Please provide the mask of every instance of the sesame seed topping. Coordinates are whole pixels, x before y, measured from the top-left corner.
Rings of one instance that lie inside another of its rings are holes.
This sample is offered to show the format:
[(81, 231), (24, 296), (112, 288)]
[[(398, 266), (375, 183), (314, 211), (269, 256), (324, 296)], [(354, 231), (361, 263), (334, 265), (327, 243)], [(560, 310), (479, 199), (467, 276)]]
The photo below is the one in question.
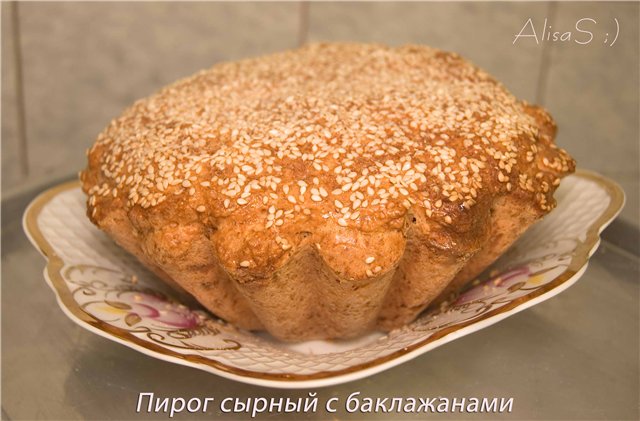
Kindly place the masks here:
[(240, 261), (240, 266), (244, 268), (246, 268), (250, 266), (250, 262), (246, 260), (241, 262)]
[(371, 256), (370, 256), (365, 259), (365, 261), (368, 265), (369, 264), (373, 263), (375, 261), (375, 257)]
[(222, 63), (172, 85), (130, 107), (101, 133), (88, 156), (99, 165), (84, 172), (96, 171), (95, 184), (87, 188), (93, 216), (103, 200), (121, 200), (130, 207), (180, 206), (184, 203), (202, 213), (211, 208), (211, 214), (245, 218), (248, 212), (260, 212), (265, 228), (277, 231), (296, 220), (329, 219), (346, 228), (348, 220), (355, 226), (398, 218), (397, 212), (424, 216), (452, 224), (457, 213), (468, 211), (487, 194), (504, 194), (516, 190), (528, 194), (544, 211), (553, 207), (552, 194), (562, 175), (573, 170), (574, 162), (563, 150), (554, 146), (547, 133), (554, 123), (547, 114), (516, 99), (486, 73), (456, 55), (421, 46), (391, 48), (377, 45), (341, 44), (315, 44), (296, 50), (234, 63)]

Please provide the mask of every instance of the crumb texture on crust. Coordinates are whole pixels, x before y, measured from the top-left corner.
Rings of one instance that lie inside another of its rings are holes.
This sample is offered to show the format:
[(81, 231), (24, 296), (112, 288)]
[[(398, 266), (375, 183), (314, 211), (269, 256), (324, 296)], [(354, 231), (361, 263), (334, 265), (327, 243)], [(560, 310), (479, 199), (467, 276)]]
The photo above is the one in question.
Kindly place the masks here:
[[(563, 176), (573, 171), (575, 163), (567, 153), (553, 144), (556, 125), (543, 109), (518, 100), (488, 74), (457, 55), (423, 46), (390, 47), (366, 44), (313, 44), (304, 48), (237, 62), (222, 63), (179, 81), (134, 104), (104, 130), (88, 153), (89, 165), (81, 175), (91, 220), (162, 277), (176, 282), (216, 314), (247, 329), (265, 329), (284, 339), (352, 336), (374, 327), (393, 328), (411, 320), (452, 283), (462, 284), (493, 261), (529, 225), (554, 207), (553, 193)], [(495, 213), (521, 219), (515, 224), (491, 218)]]

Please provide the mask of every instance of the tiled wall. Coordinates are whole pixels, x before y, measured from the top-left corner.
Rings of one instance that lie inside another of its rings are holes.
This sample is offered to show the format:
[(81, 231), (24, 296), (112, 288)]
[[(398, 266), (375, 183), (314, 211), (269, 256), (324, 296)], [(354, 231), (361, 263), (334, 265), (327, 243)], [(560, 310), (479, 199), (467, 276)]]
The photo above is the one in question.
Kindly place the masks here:
[[(305, 41), (344, 40), (379, 42), (390, 44), (422, 43), (462, 53), (494, 75), (518, 96), (548, 107), (560, 126), (558, 143), (569, 150), (582, 167), (593, 169), (617, 180), (627, 191), (628, 203), (622, 217), (638, 225), (639, 153), (639, 3), (310, 3), (29, 3), (2, 4), (2, 187), (5, 192), (39, 180), (77, 172), (84, 164), (84, 152), (96, 135), (122, 108), (171, 81), (222, 60), (236, 59), (291, 48)], [(576, 20), (587, 17), (597, 22), (583, 21), (583, 26), (595, 34), (590, 44), (540, 41), (523, 37), (514, 46), (512, 42), (530, 17), (540, 40), (545, 19), (554, 31), (572, 31), (573, 39), (583, 40), (586, 35), (575, 32)], [(614, 17), (620, 22), (620, 34), (614, 46), (604, 45), (611, 42), (615, 31)]]
[[(8, 113), (3, 116), (3, 189), (14, 186), (24, 180), (24, 169), (11, 151), (12, 145), (22, 142), (26, 144), (28, 156), (28, 178), (38, 178), (76, 172), (84, 165), (85, 151), (103, 127), (125, 107), (136, 99), (150, 94), (162, 86), (221, 60), (230, 60), (294, 47), (298, 44), (301, 7), (295, 3), (131, 3), (21, 3), (17, 5), (17, 23), (11, 20), (14, 4), (2, 3), (3, 21), (3, 74), (15, 68), (11, 46), (5, 44), (5, 39), (16, 35), (16, 23), (19, 27), (21, 63), (24, 91), (25, 138), (15, 137), (14, 121)], [(12, 110), (16, 107), (14, 83), (3, 83), (3, 109)]]

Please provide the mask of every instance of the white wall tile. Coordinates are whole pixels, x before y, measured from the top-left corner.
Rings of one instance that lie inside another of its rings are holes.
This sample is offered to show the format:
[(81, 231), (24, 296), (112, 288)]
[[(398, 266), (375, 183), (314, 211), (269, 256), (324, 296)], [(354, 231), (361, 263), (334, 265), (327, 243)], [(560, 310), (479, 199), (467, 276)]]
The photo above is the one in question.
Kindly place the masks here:
[(241, 58), (294, 47), (298, 38), (299, 4), (293, 3), (78, 3), (20, 3), (26, 106), (27, 132), (32, 178), (63, 172), (75, 173), (85, 165), (85, 150), (109, 121), (135, 100), (148, 95), (164, 85), (221, 61)]
[(547, 3), (517, 3), (409, 2), (327, 3), (319, 2), (310, 4), (309, 41), (348, 41), (375, 42), (393, 45), (412, 43), (426, 44), (434, 47), (459, 53), (486, 70), (507, 86), (516, 96), (531, 101), (535, 99), (539, 68), (542, 52), (534, 46), (513, 45), (513, 38), (529, 17), (544, 18), (548, 8)]
[[(622, 216), (638, 225), (639, 136), (638, 131), (638, 62), (638, 3), (559, 3), (554, 6), (547, 3), (421, 3), (386, 2), (382, 3), (311, 3), (309, 40), (380, 42), (391, 45), (421, 43), (460, 53), (488, 71), (505, 84), (516, 96), (534, 102), (539, 97), (557, 120), (560, 128), (558, 142), (575, 156), (580, 167), (593, 169), (617, 180), (627, 191), (628, 202)], [(586, 46), (569, 43), (536, 42), (531, 38), (521, 38), (513, 45), (514, 38), (530, 17), (540, 37), (545, 18), (557, 29), (574, 27), (576, 20), (583, 17), (593, 17), (606, 30), (613, 31), (613, 17), (620, 19), (622, 30), (620, 38), (612, 48), (604, 47), (602, 38)], [(541, 68), (547, 72), (542, 84), (538, 86)]]
[[(594, 38), (591, 43), (583, 45), (572, 42), (550, 44), (551, 52), (545, 104), (557, 120), (559, 128), (558, 143), (565, 148), (576, 158), (579, 167), (595, 170), (616, 180), (626, 188), (627, 204), (621, 216), (638, 225), (640, 216), (638, 203), (640, 171), (639, 97), (640, 93), (639, 70), (640, 64), (639, 3), (559, 3), (554, 28), (561, 32), (574, 30), (575, 40), (586, 40), (586, 35), (575, 33), (575, 25), (578, 20), (586, 17), (596, 20), (595, 24), (584, 22), (582, 27), (593, 32)], [(620, 36), (612, 47), (604, 44), (608, 32), (611, 43), (615, 29), (614, 17), (620, 22)]]

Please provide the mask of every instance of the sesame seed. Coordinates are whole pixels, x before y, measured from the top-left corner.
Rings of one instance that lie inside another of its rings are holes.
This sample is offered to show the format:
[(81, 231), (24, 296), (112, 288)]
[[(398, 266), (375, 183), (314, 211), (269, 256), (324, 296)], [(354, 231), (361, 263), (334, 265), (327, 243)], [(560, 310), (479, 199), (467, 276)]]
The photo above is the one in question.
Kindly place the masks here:
[(201, 212), (199, 213), (205, 212), (206, 208), (204, 205), (201, 205), (196, 208), (197, 212)]
[[(247, 205), (251, 197), (267, 228), (302, 216), (328, 218), (338, 212), (341, 227), (361, 217), (384, 219), (393, 213), (422, 203), (427, 218), (442, 217), (443, 202), (461, 204), (451, 209), (470, 209), (499, 183), (500, 192), (523, 191), (546, 210), (562, 175), (573, 170), (573, 160), (562, 150), (539, 140), (541, 122), (499, 84), (469, 63), (428, 47), (394, 48), (380, 46), (326, 44), (234, 63), (219, 64), (135, 104), (108, 126), (88, 153), (92, 164), (98, 162), (96, 185), (88, 187), (92, 215), (96, 215), (96, 201), (120, 197), (128, 207), (139, 206), (146, 209), (164, 202), (179, 207), (188, 194), (196, 204), (204, 196), (221, 200), (228, 218), (240, 209), (230, 204)], [(371, 93), (389, 89), (394, 92), (374, 101)], [(313, 78), (291, 77), (298, 69), (305, 69)], [(231, 72), (234, 76), (231, 82), (220, 83)], [(544, 165), (544, 171), (537, 172), (538, 163)], [(268, 113), (261, 107), (270, 103)], [(323, 200), (331, 195), (336, 200)]]
[(370, 264), (374, 262), (375, 261), (375, 257), (371, 256), (370, 256), (365, 259), (366, 264)]
[(246, 260), (245, 260), (241, 262), (240, 261), (240, 266), (244, 268), (246, 268), (250, 266), (250, 262)]

